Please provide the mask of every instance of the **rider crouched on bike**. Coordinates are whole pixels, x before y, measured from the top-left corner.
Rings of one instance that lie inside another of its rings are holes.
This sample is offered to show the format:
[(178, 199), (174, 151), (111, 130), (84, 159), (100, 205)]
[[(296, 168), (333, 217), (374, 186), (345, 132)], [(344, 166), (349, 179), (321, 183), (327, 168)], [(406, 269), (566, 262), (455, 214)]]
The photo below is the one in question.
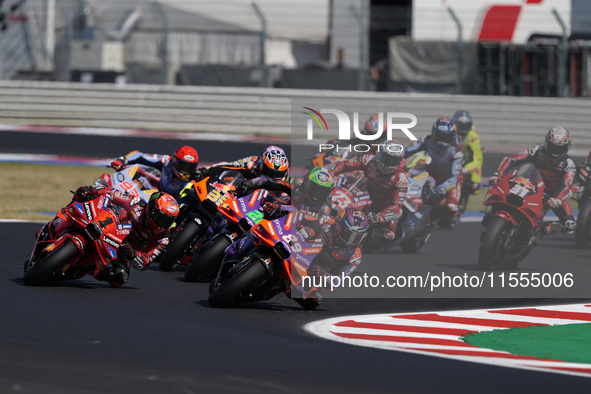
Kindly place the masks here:
[(112, 161), (110, 166), (117, 171), (123, 169), (129, 165), (140, 164), (155, 168), (161, 171), (161, 177), (158, 184), (158, 190), (172, 195), (175, 199), (179, 200), (179, 193), (194, 176), (198, 165), (199, 160), (197, 151), (193, 147), (187, 146), (182, 146), (175, 151), (172, 156), (167, 155), (142, 153), (136, 150), (131, 152)]
[(120, 219), (130, 220), (132, 227), (131, 232), (127, 236), (119, 250), (117, 258), (108, 265), (97, 271), (94, 275), (97, 280), (106, 281), (113, 287), (118, 287), (126, 283), (129, 277), (130, 265), (139, 271), (145, 270), (152, 262), (156, 260), (168, 244), (169, 229), (178, 215), (179, 209), (177, 201), (169, 194), (161, 192), (153, 193), (147, 203), (137, 197), (132, 197), (109, 188), (100, 186), (83, 186), (78, 188), (73, 196), (73, 200), (82, 202), (92, 200), (101, 196), (109, 197), (112, 206), (119, 210)]
[(368, 213), (370, 223), (377, 225), (371, 237), (375, 239), (384, 238), (393, 241), (396, 237), (396, 223), (402, 215), (402, 207), (408, 187), (409, 178), (405, 169), (404, 148), (398, 141), (386, 141), (381, 147), (377, 155), (366, 154), (353, 160), (346, 160), (337, 162), (333, 165), (332, 172), (336, 176), (344, 172), (359, 170), (366, 174), (368, 181), (367, 187), (371, 200), (371, 208), (372, 212)]
[(555, 213), (563, 227), (562, 232), (573, 233), (576, 227), (576, 223), (569, 202), (571, 194), (571, 189), (577, 166), (568, 154), (571, 143), (570, 131), (562, 127), (553, 127), (547, 133), (545, 139), (545, 145), (536, 145), (524, 150), (517, 154), (503, 159), (498, 169), (489, 179), (489, 185), (493, 185), (513, 166), (526, 162), (532, 162), (540, 172), (545, 185), (545, 193), (551, 196), (546, 203)]
[(456, 132), (456, 127), (453, 121), (447, 118), (438, 118), (434, 124), (430, 135), (419, 141), (412, 144), (406, 148), (405, 157), (409, 157), (419, 152), (424, 151), (431, 157), (431, 163), (427, 166), (427, 170), (436, 182), (436, 192), (440, 195), (445, 197), (445, 205), (448, 212), (453, 216), (458, 214), (458, 207), (462, 184), (462, 168), (464, 161), (464, 157), (458, 144)]
[(264, 149), (259, 156), (251, 156), (232, 162), (222, 162), (205, 168), (201, 168), (196, 171), (196, 180), (200, 180), (212, 175), (221, 173), (225, 171), (232, 170), (236, 171), (242, 174), (246, 180), (238, 186), (237, 191), (238, 196), (246, 195), (257, 189), (271, 190), (289, 194), (291, 193), (291, 186), (287, 178), (288, 176), (289, 162), (287, 156), (282, 148), (273, 145)]
[[(298, 223), (297, 230), (305, 240), (321, 239), (323, 245), (321, 250), (315, 258), (307, 271), (307, 276), (311, 279), (310, 284), (317, 284), (330, 283), (331, 277), (348, 276), (355, 271), (362, 261), (361, 244), (368, 233), (369, 219), (360, 209), (349, 207), (340, 212), (331, 226), (323, 225), (317, 216), (305, 211), (300, 211), (289, 205), (285, 210), (278, 212), (271, 210), (264, 210), (266, 219), (277, 218), (289, 212), (293, 212), (300, 216), (293, 221)], [(323, 287), (313, 286), (306, 288), (296, 288), (298, 294), (293, 293), (291, 287), (286, 290), (287, 297), (292, 298), (306, 309), (314, 309), (321, 303)]]
[(464, 186), (470, 186), (470, 193), (477, 194), (481, 186), (482, 177), (483, 153), (480, 144), (480, 139), (472, 118), (468, 111), (457, 111), (454, 115), (452, 119), (456, 126), (460, 146), (464, 155), (465, 163), (462, 170), (464, 183), (469, 183)]

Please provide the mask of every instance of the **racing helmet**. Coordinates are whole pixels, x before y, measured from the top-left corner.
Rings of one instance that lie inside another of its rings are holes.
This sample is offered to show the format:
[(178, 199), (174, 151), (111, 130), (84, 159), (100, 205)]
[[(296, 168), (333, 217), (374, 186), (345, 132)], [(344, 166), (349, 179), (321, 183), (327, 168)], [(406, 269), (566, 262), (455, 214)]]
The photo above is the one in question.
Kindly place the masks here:
[(185, 181), (189, 181), (191, 177), (195, 172), (197, 168), (198, 164), (198, 154), (196, 150), (192, 147), (188, 146), (182, 146), (175, 151), (173, 156), (171, 160), (172, 162), (172, 167), (174, 175), (178, 178)]
[[(364, 128), (360, 132), (364, 135), (376, 135), (380, 130), (379, 114), (376, 114), (369, 117), (365, 123)], [(381, 137), (375, 140), (378, 142), (382, 141), (386, 138), (386, 134), (383, 133)], [(386, 130), (387, 127), (385, 119), (383, 122), (381, 129), (382, 132)]]
[(436, 148), (441, 150), (445, 148), (456, 141), (456, 127), (454, 123), (451, 119), (443, 117), (436, 120), (432, 128), (431, 137), (435, 144)]
[(154, 231), (164, 230), (169, 228), (173, 224), (179, 213), (179, 206), (177, 202), (170, 194), (162, 192), (156, 192), (151, 195), (144, 212), (144, 224), (151, 228)]
[(287, 173), (289, 166), (289, 162), (287, 156), (282, 148), (275, 146), (270, 146), (263, 151), (260, 158), (261, 159), (260, 168), (261, 175), (265, 175), (274, 178), (283, 178)]
[(548, 157), (552, 160), (557, 160), (563, 155), (567, 153), (572, 143), (570, 134), (568, 130), (562, 127), (552, 127), (548, 132), (545, 139), (545, 148), (548, 154)]
[(473, 127), (473, 121), (471, 116), (468, 111), (459, 110), (453, 115), (452, 120), (455, 124), (457, 133), (460, 137), (464, 138)]
[(304, 180), (302, 185), (306, 193), (307, 198), (313, 203), (324, 202), (328, 198), (332, 191), (334, 186), (333, 177), (329, 170), (323, 167), (314, 167), (307, 175)]
[(377, 155), (375, 160), (377, 161), (380, 173), (385, 174), (393, 174), (399, 167), (403, 161), (404, 157), (404, 150), (403, 146), (399, 141), (394, 140), (392, 141), (386, 141), (380, 149)]
[(359, 246), (367, 235), (369, 222), (367, 215), (357, 208), (348, 207), (337, 215), (334, 226), (334, 236), (333, 241), (337, 246), (344, 247)]

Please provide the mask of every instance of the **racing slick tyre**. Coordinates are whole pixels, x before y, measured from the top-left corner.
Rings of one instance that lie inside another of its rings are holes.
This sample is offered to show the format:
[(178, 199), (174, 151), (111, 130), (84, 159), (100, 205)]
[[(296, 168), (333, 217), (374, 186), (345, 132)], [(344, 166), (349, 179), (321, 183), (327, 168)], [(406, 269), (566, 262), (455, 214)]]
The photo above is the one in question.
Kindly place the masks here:
[(198, 254), (194, 257), (184, 273), (185, 279), (190, 282), (207, 282), (213, 279), (224, 257), (226, 248), (231, 245), (231, 241), (225, 236), (221, 235), (216, 237), (215, 237), (201, 248)]
[(205, 232), (200, 225), (191, 220), (192, 221), (187, 221), (185, 225), (177, 231), (162, 255), (159, 262), (159, 266), (162, 271), (172, 271), (175, 267), (186, 255), (193, 244), (195, 239)]
[(575, 229), (575, 239), (576, 247), (580, 249), (588, 249), (591, 245), (591, 200), (586, 200), (581, 206), (577, 219), (577, 225)]
[(216, 288), (214, 288), (208, 299), (210, 307), (220, 308), (231, 307), (239, 301), (242, 296), (248, 296), (253, 287), (267, 276), (268, 273), (262, 261), (257, 258), (253, 258), (248, 262), (244, 263), (240, 270), (233, 276), (223, 282)]
[(70, 240), (66, 240), (65, 242), (44, 258), (36, 263), (26, 271), (23, 277), (23, 281), (25, 285), (34, 286), (41, 286), (50, 284), (51, 282), (59, 280), (59, 277), (56, 277), (59, 273), (61, 267), (65, 264), (74, 259), (80, 252), (74, 242)]
[(509, 221), (496, 216), (492, 219), (485, 233), (483, 233), (479, 250), (478, 264), (480, 269), (484, 271), (503, 270), (507, 270), (515, 268), (520, 259), (513, 257), (510, 261), (510, 247), (509, 243), (514, 227)]

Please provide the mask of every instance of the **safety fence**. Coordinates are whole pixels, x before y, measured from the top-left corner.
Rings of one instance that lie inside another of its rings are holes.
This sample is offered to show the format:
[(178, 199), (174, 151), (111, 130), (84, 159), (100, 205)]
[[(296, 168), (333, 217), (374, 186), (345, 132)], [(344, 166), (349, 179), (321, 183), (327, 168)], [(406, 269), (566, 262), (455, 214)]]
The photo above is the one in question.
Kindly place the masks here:
[(0, 123), (24, 125), (71, 126), (169, 131), (222, 133), (225, 137), (232, 133), (245, 135), (290, 137), (292, 102), (317, 102), (321, 100), (347, 112), (359, 112), (360, 120), (384, 108), (393, 112), (411, 112), (419, 119), (412, 132), (419, 137), (428, 133), (433, 122), (440, 116), (450, 116), (458, 109), (468, 110), (472, 114), (484, 145), (498, 145), (521, 146), (540, 143), (546, 131), (553, 126), (560, 125), (572, 130), (575, 148), (586, 149), (591, 147), (591, 132), (588, 127), (591, 117), (591, 101), (581, 98), (558, 98), (446, 95), (376, 92), (253, 88), (94, 84), (26, 81), (0, 81)]

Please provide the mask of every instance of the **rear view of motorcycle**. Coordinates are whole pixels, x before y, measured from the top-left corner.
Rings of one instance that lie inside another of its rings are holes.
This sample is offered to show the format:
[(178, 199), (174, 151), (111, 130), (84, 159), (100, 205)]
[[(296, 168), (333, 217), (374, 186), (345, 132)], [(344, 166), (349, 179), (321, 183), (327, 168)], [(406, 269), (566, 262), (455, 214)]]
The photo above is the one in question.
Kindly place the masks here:
[(132, 226), (129, 222), (121, 223), (118, 216), (117, 207), (111, 206), (109, 197), (103, 196), (84, 202), (73, 201), (57, 213), (56, 217), (39, 231), (30, 259), (25, 262), (23, 280), (26, 285), (46, 285), (60, 281), (78, 279), (86, 275), (91, 275), (117, 257), (118, 250), (131, 230)]
[(510, 270), (516, 268), (519, 262), (524, 259), (537, 243), (542, 234), (543, 218), (547, 210), (544, 206), (545, 198), (544, 190), (545, 186), (540, 173), (532, 163), (524, 163), (507, 172), (494, 186), (489, 189), (483, 204), (488, 208), (482, 222), (485, 229), (481, 236), (478, 261), (479, 268), (485, 271), (500, 270)]

